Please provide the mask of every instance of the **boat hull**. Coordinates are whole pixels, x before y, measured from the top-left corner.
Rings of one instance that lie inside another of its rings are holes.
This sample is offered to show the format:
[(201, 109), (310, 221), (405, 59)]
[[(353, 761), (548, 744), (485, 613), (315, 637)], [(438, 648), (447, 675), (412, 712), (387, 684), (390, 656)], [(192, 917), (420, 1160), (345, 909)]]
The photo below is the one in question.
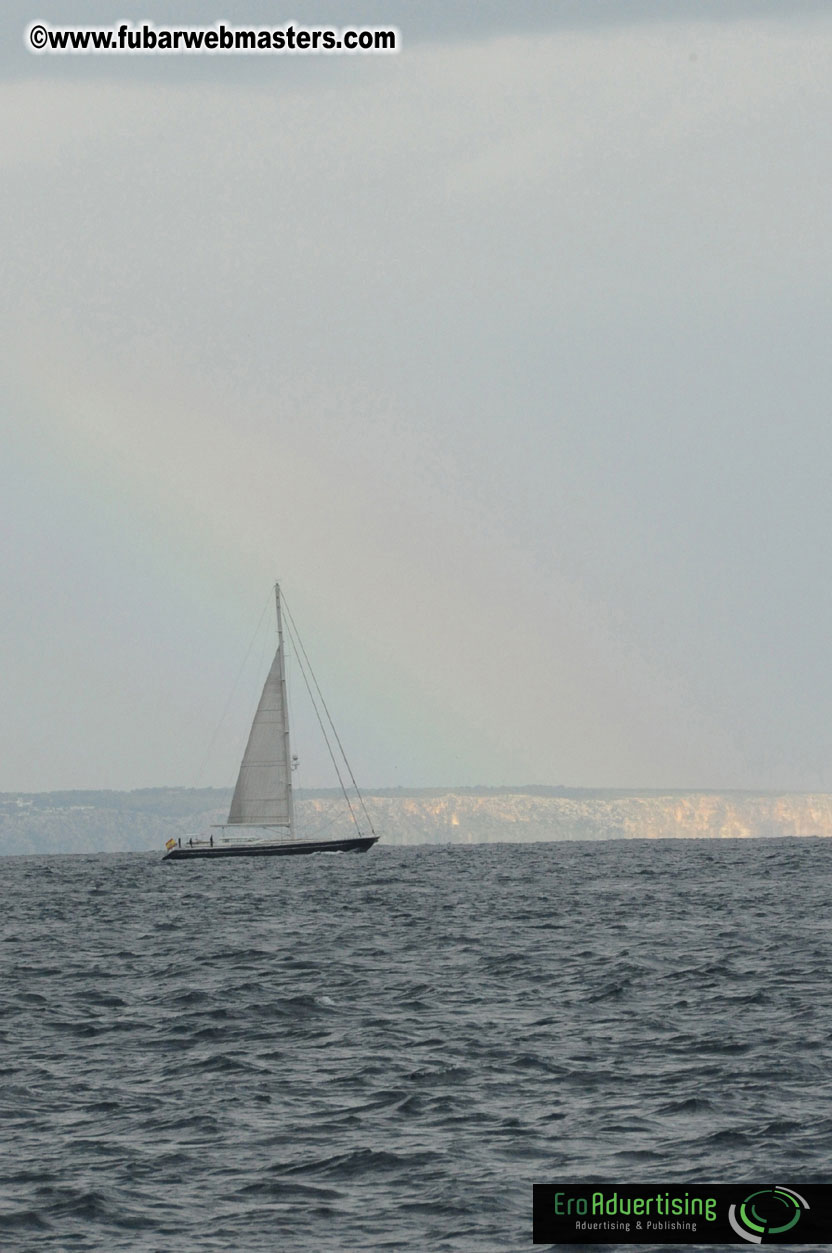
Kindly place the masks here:
[(236, 856), (281, 856), (302, 855), (323, 852), (365, 852), (377, 842), (378, 836), (320, 841), (311, 840), (305, 841), (224, 845), (219, 844), (172, 848), (162, 860), (181, 860), (199, 858), (214, 858)]

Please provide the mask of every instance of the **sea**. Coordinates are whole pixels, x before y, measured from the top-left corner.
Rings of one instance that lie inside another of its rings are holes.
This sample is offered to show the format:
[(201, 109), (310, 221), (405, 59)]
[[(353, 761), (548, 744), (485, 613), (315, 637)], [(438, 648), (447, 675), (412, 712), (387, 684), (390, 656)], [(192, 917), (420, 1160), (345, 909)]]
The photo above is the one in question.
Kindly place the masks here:
[(532, 1250), (532, 1185), (561, 1182), (827, 1182), (832, 1154), (832, 841), (795, 839), (573, 842), (375, 848), (366, 854), (162, 863), (159, 854), (17, 856), (2, 858), (0, 1073), (0, 1250), (255, 1252), (409, 1250), (430, 1253)]

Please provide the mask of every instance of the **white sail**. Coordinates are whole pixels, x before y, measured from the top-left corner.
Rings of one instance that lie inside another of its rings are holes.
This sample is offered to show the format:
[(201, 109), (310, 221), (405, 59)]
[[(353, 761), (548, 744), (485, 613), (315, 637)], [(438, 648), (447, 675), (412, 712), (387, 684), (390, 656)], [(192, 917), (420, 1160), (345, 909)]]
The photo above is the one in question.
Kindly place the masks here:
[(292, 825), (291, 771), (284, 673), (281, 642), (266, 680), (247, 743), (229, 813), (228, 824)]

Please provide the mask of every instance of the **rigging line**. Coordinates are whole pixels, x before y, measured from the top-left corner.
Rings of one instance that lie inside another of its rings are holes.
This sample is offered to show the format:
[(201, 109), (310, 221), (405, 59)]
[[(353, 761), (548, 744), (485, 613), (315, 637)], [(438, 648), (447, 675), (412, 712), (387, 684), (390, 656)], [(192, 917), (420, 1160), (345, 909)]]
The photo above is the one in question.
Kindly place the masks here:
[[(284, 672), (287, 702), (289, 711), (289, 719), (290, 727), (295, 725), (293, 705), (292, 688), (290, 681), (289, 666), (284, 663)], [(292, 655), (296, 654), (293, 646), (292, 648)], [(288, 652), (285, 661), (288, 662)]]
[(222, 713), (213, 733), (210, 743), (197, 773), (197, 786), (201, 777), (214, 746), (218, 735), (227, 715), (245, 667), (260, 631), (266, 613), (271, 603), (271, 595), (266, 601), (242, 662), (238, 671)]
[(298, 646), (299, 642), (296, 629), (287, 621), (286, 626), (286, 633), (301, 675), (303, 679), (324, 740), (334, 765), (341, 789), (346, 795), (346, 791), (342, 777), (318, 707), (314, 697)]
[(331, 728), (350, 776), (354, 788), (372, 833), (375, 834), (373, 824), (349, 762), (315, 675), (296, 626), (289, 607), (284, 598), (284, 603), (288, 618), (294, 630), (294, 634), (305, 659)]
[(287, 621), (287, 633), (289, 633), (302, 676), (323, 737), (326, 745), (351, 816), (357, 831), (361, 834), (359, 825), (339, 768), (337, 760), (327, 735), (325, 727), (307, 676), (306, 670), (301, 661), (297, 646), (299, 639), (296, 628)]
[(287, 629), (303, 679), (325, 743), (328, 751), (353, 822), (359, 835), (361, 834), (359, 825), (339, 768), (338, 763), (327, 733), (304, 667), (297, 648), (299, 641), (296, 630), (287, 622)]
[[(293, 695), (294, 677), (289, 666), (285, 664), (288, 659), (288, 654), (284, 660), (284, 670), (289, 716), (289, 726), (297, 726), (294, 715)], [(294, 759), (290, 761), (288, 766), (290, 785), (295, 794), (300, 790), (299, 756), (295, 755)], [(291, 652), (296, 665), (300, 668), (295, 647), (290, 635), (289, 642), (291, 646)], [(296, 781), (291, 781), (294, 773)]]
[[(375, 834), (372, 821), (331, 715), (304, 646), (290, 609), (284, 598), (284, 603), (288, 619), (291, 625), (297, 658), (300, 664), (300, 655), (298, 648), (302, 653), (334, 737), (336, 741), (356, 794), (372, 834)], [(346, 797), (346, 789), (342, 783), (342, 788)], [(310, 696), (314, 703), (314, 697), (310, 691)]]

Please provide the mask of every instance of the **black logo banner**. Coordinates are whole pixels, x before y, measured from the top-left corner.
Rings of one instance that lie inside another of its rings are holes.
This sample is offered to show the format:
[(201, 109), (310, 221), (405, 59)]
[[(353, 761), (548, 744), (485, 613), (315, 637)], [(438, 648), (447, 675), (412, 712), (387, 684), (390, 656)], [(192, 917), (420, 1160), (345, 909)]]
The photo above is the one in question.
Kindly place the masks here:
[(533, 1241), (537, 1244), (754, 1244), (832, 1244), (832, 1185), (788, 1183), (784, 1184), (622, 1184), (610, 1183), (533, 1185)]

